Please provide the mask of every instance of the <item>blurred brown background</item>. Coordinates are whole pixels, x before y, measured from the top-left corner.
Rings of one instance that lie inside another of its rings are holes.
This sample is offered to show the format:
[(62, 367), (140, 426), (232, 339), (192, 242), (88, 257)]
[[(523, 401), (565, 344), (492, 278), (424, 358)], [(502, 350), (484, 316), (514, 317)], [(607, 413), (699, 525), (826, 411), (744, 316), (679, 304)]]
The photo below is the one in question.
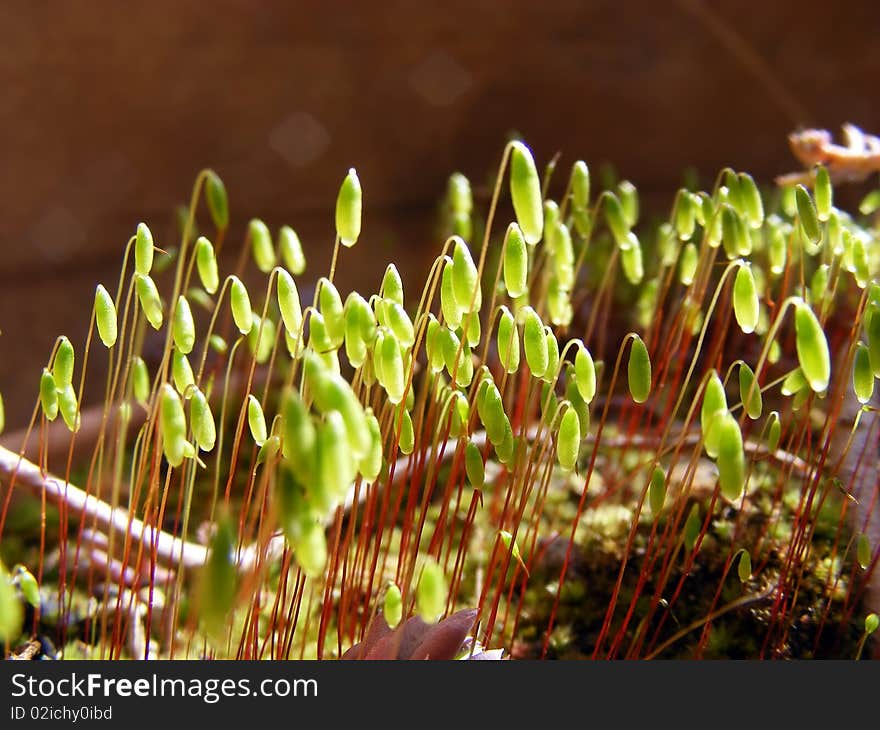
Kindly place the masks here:
[(204, 165), (216, 168), (229, 188), (235, 242), (250, 216), (264, 217), (272, 230), (288, 222), (300, 232), (310, 257), (309, 276), (325, 270), (333, 235), (332, 208), (339, 183), (350, 165), (357, 167), (365, 192), (364, 235), (355, 250), (343, 252), (340, 275), (346, 286), (377, 287), (386, 262), (396, 257), (406, 276), (421, 278), (438, 245), (431, 237), (435, 209), (449, 173), (459, 168), (479, 187), (491, 175), (509, 133), (522, 133), (542, 165), (557, 151), (566, 165), (581, 156), (596, 170), (606, 161), (637, 184), (647, 205), (668, 206), (688, 167), (708, 177), (725, 165), (749, 170), (764, 182), (795, 167), (784, 136), (798, 124), (838, 128), (846, 120), (880, 133), (880, 10), (873, 1), (751, 3), (744, 0), (460, 2), (217, 1), (213, 2), (7, 2), (0, 5), (0, 384), (7, 408), (7, 431), (25, 424), (36, 397), (39, 373), (57, 334), (67, 334), (81, 351), (95, 284), (115, 282), (124, 243), (140, 220), (148, 221), (161, 247), (172, 236), (175, 206), (187, 200), (196, 174)]

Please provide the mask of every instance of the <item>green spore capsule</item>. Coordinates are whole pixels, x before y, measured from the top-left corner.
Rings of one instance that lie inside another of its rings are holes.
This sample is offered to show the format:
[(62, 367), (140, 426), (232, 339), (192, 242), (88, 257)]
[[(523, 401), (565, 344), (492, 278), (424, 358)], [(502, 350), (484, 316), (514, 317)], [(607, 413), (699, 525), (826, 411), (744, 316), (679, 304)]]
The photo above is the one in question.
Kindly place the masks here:
[(571, 180), (571, 197), (574, 210), (584, 210), (587, 206), (589, 202), (590, 192), (590, 174), (588, 166), (583, 160), (577, 160), (572, 167)]
[(470, 183), (466, 176), (459, 172), (451, 174), (448, 183), (448, 189), (447, 193), (450, 206), (454, 214), (465, 216), (470, 216), (473, 206), (473, 197)]
[(266, 421), (262, 407), (256, 397), (251, 394), (248, 396), (247, 413), (248, 423), (251, 434), (256, 444), (261, 445), (265, 442), (268, 436)]
[(440, 293), (441, 303), (441, 310), (446, 324), (451, 328), (456, 329), (460, 326), (463, 313), (458, 304), (455, 294), (453, 279), (453, 270), (452, 259), (447, 256), (441, 277), (441, 289)]
[(515, 320), (507, 307), (502, 305), (497, 332), (497, 346), (499, 359), (506, 372), (511, 373), (517, 372), (520, 362), (520, 348), (519, 335)]
[(812, 389), (816, 392), (822, 392), (827, 389), (830, 378), (830, 355), (826, 337), (818, 320), (810, 307), (804, 301), (799, 301), (796, 306), (796, 346), (799, 362), (804, 374)]
[(450, 426), (450, 436), (456, 438), (466, 435), (470, 412), (470, 409), (467, 398), (460, 392), (456, 392), (453, 401), (451, 409)]
[(367, 482), (374, 482), (381, 472), (383, 452), (383, 443), (381, 431), (379, 423), (372, 410), (368, 410), (365, 415), (367, 427), (370, 438), (370, 446), (366, 453), (362, 458), (359, 464), (359, 470), (363, 478)]
[(520, 141), (516, 141), (511, 144), (510, 179), (511, 197), (516, 217), (527, 244), (534, 246), (540, 241), (543, 234), (544, 221), (541, 188), (540, 181), (532, 154), (528, 147)]
[(604, 194), (604, 209), (607, 224), (611, 232), (617, 246), (622, 250), (628, 247), (631, 243), (628, 239), (628, 235), (630, 231), (623, 206), (618, 197), (613, 193), (609, 191)]
[(853, 374), (853, 389), (859, 402), (864, 405), (869, 402), (873, 394), (874, 388), (874, 374), (871, 365), (868, 347), (864, 343), (859, 342), (856, 348), (854, 357)]
[(746, 583), (752, 577), (752, 568), (750, 554), (748, 550), (744, 549), (740, 553), (740, 557), (737, 569), (738, 573), (738, 577), (741, 583)]
[(355, 169), (351, 167), (341, 186), (337, 197), (335, 213), (335, 220), (337, 235), (344, 246), (351, 247), (356, 243), (361, 231), (362, 213), (362, 191), (360, 182)]
[(329, 279), (323, 277), (318, 281), (319, 293), (319, 305), (331, 347), (336, 350), (343, 343), (345, 326), (344, 317), (344, 309), (340, 294), (335, 286)]
[(871, 302), (866, 311), (865, 317), (870, 363), (875, 377), (880, 377), (880, 305)]
[(468, 481), (473, 488), (480, 489), (484, 486), (485, 474), (483, 458), (479, 448), (472, 442), (467, 442), (465, 449), (465, 464)]
[(501, 442), (504, 437), (507, 420), (500, 392), (494, 382), (488, 381), (486, 385), (481, 387), (477, 401), (478, 414), (485, 428), (490, 441), (495, 445)]
[(39, 391), (41, 407), (45, 416), (49, 421), (53, 421), (57, 417), (59, 408), (58, 403), (57, 388), (55, 380), (51, 372), (46, 368), (44, 368), (41, 375)]
[(784, 379), (781, 385), (780, 392), (785, 396), (792, 396), (808, 388), (809, 385), (802, 369), (799, 367), (789, 373)]
[(441, 567), (434, 558), (429, 557), (423, 567), (418, 584), (416, 600), (417, 610), (421, 618), (427, 623), (434, 623), (444, 611), (448, 591), (445, 578)]
[(528, 289), (529, 260), (527, 246), (521, 230), (515, 222), (509, 225), (506, 233), (503, 266), (503, 272), (505, 287), (510, 297), (515, 299), (524, 295)]
[(183, 461), (185, 453), (186, 435), (186, 421), (181, 400), (177, 393), (171, 385), (164, 383), (160, 392), (160, 427), (163, 440), (163, 448), (165, 456), (170, 466), (175, 467), (179, 466)]
[(74, 371), (75, 356), (74, 349), (69, 339), (65, 336), (61, 336), (53, 361), (52, 372), (57, 388), (61, 390), (71, 385)]
[(385, 312), (387, 325), (394, 333), (402, 347), (409, 348), (415, 343), (415, 334), (413, 324), (409, 316), (401, 305), (396, 302), (389, 301), (385, 303)]
[(734, 501), (741, 497), (745, 484), (745, 461), (742, 437), (738, 422), (728, 411), (716, 417), (717, 421), (712, 427), (718, 430), (718, 453), (716, 461), (718, 467), (721, 492), (726, 499)]
[(107, 348), (111, 348), (116, 343), (117, 337), (117, 315), (115, 306), (112, 298), (104, 286), (99, 284), (96, 289), (94, 306), (97, 326), (100, 339)]
[(277, 294), (279, 309), (285, 329), (291, 336), (298, 337), (302, 326), (303, 314), (298, 289), (292, 276), (285, 270), (279, 269), (277, 273)]
[(402, 279), (396, 266), (393, 263), (388, 265), (382, 279), (380, 290), (380, 295), (383, 299), (392, 301), (402, 306), (404, 305), (404, 291)]
[(196, 265), (200, 280), (206, 292), (213, 294), (218, 290), (219, 282), (218, 267), (213, 247), (210, 241), (202, 236), (197, 239), (195, 246), (195, 251)]
[(627, 248), (621, 250), (621, 262), (624, 274), (629, 282), (634, 285), (638, 285), (642, 281), (644, 274), (642, 252), (640, 242), (634, 233), (631, 231), (626, 235), (629, 243)]
[(698, 263), (698, 252), (696, 247), (693, 243), (689, 242), (682, 249), (679, 264), (679, 281), (685, 286), (690, 286), (693, 282)]
[(746, 217), (751, 228), (756, 230), (762, 226), (764, 219), (764, 212), (762, 198), (754, 179), (748, 173), (739, 173), (738, 177), (741, 200)]
[(819, 223), (818, 216), (814, 203), (807, 189), (803, 185), (799, 184), (795, 187), (795, 197), (798, 216), (805, 235), (809, 243), (814, 244), (818, 244), (821, 239), (821, 231)]
[(242, 281), (235, 275), (231, 275), (230, 280), (231, 284), (230, 289), (230, 303), (234, 322), (242, 335), (248, 335), (253, 325), (253, 312), (249, 296), (246, 288)]
[(409, 412), (405, 408), (402, 412), (402, 416), (400, 424), (400, 434), (398, 442), (398, 446), (401, 453), (408, 455), (413, 452), (415, 439), (412, 420)]
[(699, 504), (694, 502), (686, 520), (683, 533), (685, 549), (689, 551), (693, 550), (701, 531), (701, 521), (699, 511)]
[(880, 209), (880, 189), (869, 192), (859, 204), (859, 212), (863, 215), (868, 216)]
[(227, 624), (234, 606), (238, 579), (234, 558), (236, 538), (232, 520), (228, 518), (220, 520), (211, 541), (206, 562), (201, 573), (199, 614), (208, 632), (219, 638)]
[(359, 459), (367, 453), (371, 445), (371, 437), (364, 409), (347, 380), (337, 373), (324, 369), (318, 358), (313, 353), (306, 353), (305, 369), (306, 377), (318, 411), (325, 414), (336, 410), (342, 415), (346, 430), (346, 437), (352, 453)]
[(739, 381), (741, 402), (744, 404), (746, 412), (751, 420), (756, 420), (761, 416), (763, 404), (760, 386), (755, 384), (755, 375), (753, 370), (745, 363), (741, 363), (739, 367)]
[(696, 221), (696, 214), (695, 207), (691, 197), (686, 190), (680, 190), (676, 200), (673, 216), (676, 231), (679, 238), (683, 241), (687, 242), (691, 240), (695, 229)]
[(468, 246), (461, 238), (456, 236), (453, 250), (452, 281), (453, 291), (458, 308), (462, 312), (478, 311), (481, 306), (482, 298), (477, 268), (473, 260)]
[(550, 383), (556, 376), (559, 367), (560, 357), (560, 353), (557, 339), (551, 328), (544, 326), (545, 338), (545, 343), (547, 351), (547, 367), (543, 379)]
[(201, 390), (194, 388), (190, 401), (190, 422), (194, 438), (199, 448), (204, 451), (212, 451), (216, 441), (216, 427), (209, 403)]
[(660, 514), (664, 506), (667, 492), (665, 473), (661, 467), (655, 467), (649, 486), (648, 495), (649, 504), (652, 514), (655, 518)]
[(194, 384), (194, 375), (190, 364), (186, 356), (182, 352), (175, 350), (172, 354), (172, 377), (176, 389), (181, 396), (186, 397), (188, 388)]
[(733, 298), (735, 317), (743, 332), (748, 334), (754, 331), (758, 323), (760, 312), (760, 305), (754, 278), (751, 268), (747, 263), (738, 267), (734, 283)]
[(871, 563), (872, 553), (868, 536), (862, 532), (857, 539), (857, 560), (860, 566), (863, 570), (867, 570)]
[(150, 276), (135, 275), (138, 298), (145, 316), (148, 322), (152, 328), (157, 330), (161, 328), (163, 320), (162, 302), (155, 284)]
[(633, 335), (628, 364), (628, 383), (631, 396), (636, 403), (644, 403), (650, 394), (652, 375), (650, 358), (644, 342), (638, 335)]
[(868, 285), (870, 277), (870, 273), (867, 248), (868, 242), (865, 236), (859, 235), (852, 235), (852, 251), (853, 271), (856, 281), (860, 288), (864, 288)]
[(255, 218), (249, 222), (248, 231), (248, 236), (250, 239), (252, 254), (255, 262), (260, 271), (264, 273), (269, 273), (276, 264), (276, 260), (274, 248), (269, 229), (263, 221)]
[(546, 374), (549, 364), (547, 345), (543, 323), (538, 315), (532, 307), (526, 306), (519, 312), (523, 322), (523, 342), (527, 364), (533, 377), (542, 378)]
[(402, 599), (400, 590), (396, 584), (392, 583), (388, 587), (385, 593), (383, 604), (383, 616), (385, 621), (389, 628), (394, 629), (400, 622), (402, 618)]
[(58, 398), (59, 408), (64, 422), (68, 429), (73, 433), (78, 432), (81, 424), (81, 417), (76, 393), (72, 384), (58, 390)]
[(136, 400), (143, 406), (146, 407), (150, 394), (150, 381), (146, 363), (138, 356), (132, 357), (131, 368), (132, 391)]
[(880, 626), (880, 616), (876, 613), (871, 613), (866, 616), (864, 623), (864, 632), (866, 636), (873, 634)]
[(777, 411), (772, 411), (768, 417), (767, 436), (767, 446), (768, 450), (772, 455), (777, 450), (781, 434), (781, 424), (779, 414)]
[(579, 343), (575, 357), (574, 364), (575, 384), (580, 395), (587, 404), (591, 403), (595, 395), (597, 388), (597, 380), (595, 363), (589, 350), (581, 343)]
[(218, 230), (224, 230), (228, 227), (229, 221), (229, 214), (228, 199), (225, 186), (220, 177), (212, 170), (208, 170), (205, 182), (205, 194), (206, 200), (213, 223)]
[(622, 206), (628, 227), (632, 228), (638, 220), (639, 212), (639, 206), (638, 193), (636, 188), (629, 180), (622, 180), (617, 187), (617, 193)]
[(316, 431), (310, 415), (298, 391), (289, 388), (285, 393), (282, 400), (282, 454), (288, 461), (293, 472), (301, 483), (306, 484), (310, 482), (314, 472), (314, 466)]
[(732, 259), (739, 255), (750, 250), (750, 244), (747, 231), (740, 216), (731, 204), (722, 204), (721, 213), (722, 235), (722, 242), (728, 258)]
[(393, 333), (387, 332), (381, 341), (377, 346), (379, 359), (381, 363), (381, 370), (377, 367), (377, 375), (388, 396), (391, 403), (395, 405), (399, 404), (403, 398), (406, 385), (406, 379), (403, 358), (398, 340)]
[(14, 581), (18, 586), (28, 604), (34, 608), (39, 608), (41, 601), (39, 585), (36, 579), (30, 571), (23, 565), (20, 564), (15, 567), (14, 574)]
[(179, 296), (173, 317), (172, 330), (173, 337), (176, 348), (184, 355), (189, 354), (193, 349), (195, 342), (195, 327), (191, 309), (187, 299), (183, 295)]
[(154, 248), (154, 241), (151, 231), (145, 223), (141, 222), (137, 227), (135, 239), (135, 272), (143, 276), (149, 276), (153, 264)]
[(567, 327), (570, 324), (573, 317), (573, 309), (571, 303), (571, 292), (563, 287), (556, 276), (552, 276), (548, 283), (546, 298), (546, 303), (550, 322), (555, 326)]
[(815, 175), (814, 190), (816, 211), (817, 217), (820, 222), (824, 222), (828, 220), (833, 204), (833, 192), (830, 177), (827, 168), (823, 165), (818, 165), (815, 169)]
[(263, 443), (258, 452), (256, 460), (256, 466), (266, 462), (271, 462), (275, 457), (280, 449), (280, 445), (281, 441), (279, 435), (272, 435)]
[(719, 432), (715, 427), (717, 418), (720, 414), (727, 413), (727, 401), (724, 386), (717, 372), (713, 370), (711, 375), (706, 384), (701, 408), (700, 423), (705, 448), (708, 455), (713, 458), (717, 457), (719, 446)]
[(328, 557), (326, 538), (323, 527), (317, 522), (312, 521), (307, 523), (302, 527), (301, 532), (294, 546), (294, 553), (298, 564), (307, 578), (316, 579), (321, 577)]
[(317, 449), (319, 468), (319, 479), (322, 483), (321, 488), (326, 490), (331, 500), (330, 504), (321, 505), (325, 509), (330, 509), (345, 496), (356, 474), (356, 466), (349, 445), (345, 423), (341, 414), (335, 410), (325, 414), (324, 421), (318, 431)]
[(251, 330), (248, 334), (248, 346), (255, 360), (259, 364), (263, 364), (270, 358), (275, 342), (275, 324), (268, 316), (264, 319), (253, 313), (253, 322)]
[(576, 412), (569, 404), (561, 418), (558, 432), (556, 453), (559, 464), (565, 471), (571, 471), (576, 465), (581, 441), (580, 422)]
[(0, 644), (11, 643), (19, 637), (23, 627), (24, 613), (14, 587), (2, 563), (0, 563)]
[(284, 225), (279, 229), (278, 236), (278, 244), (280, 257), (285, 266), (293, 275), (298, 276), (305, 272), (306, 266), (306, 261), (301, 242), (297, 233), (290, 226)]

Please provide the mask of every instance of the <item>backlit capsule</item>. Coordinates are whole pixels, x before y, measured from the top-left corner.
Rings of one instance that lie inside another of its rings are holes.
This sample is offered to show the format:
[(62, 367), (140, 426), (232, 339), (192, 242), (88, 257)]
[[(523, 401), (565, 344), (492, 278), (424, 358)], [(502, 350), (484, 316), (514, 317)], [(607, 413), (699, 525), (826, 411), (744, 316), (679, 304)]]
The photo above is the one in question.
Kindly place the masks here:
[(57, 388), (61, 390), (71, 385), (74, 371), (75, 354), (74, 349), (69, 339), (65, 336), (61, 336), (55, 355), (52, 368), (52, 374), (55, 380)]
[(146, 364), (140, 356), (134, 356), (132, 360), (131, 367), (132, 391), (136, 400), (145, 407), (149, 399), (150, 391), (150, 382)]
[(263, 221), (255, 218), (249, 222), (248, 231), (248, 235), (250, 239), (252, 254), (255, 262), (260, 271), (267, 274), (275, 266), (276, 260), (274, 248), (269, 229)]
[(215, 293), (219, 285), (219, 280), (217, 263), (213, 247), (209, 240), (202, 236), (197, 239), (195, 246), (195, 253), (197, 269), (201, 283), (205, 290), (210, 294)]
[(176, 391), (167, 383), (162, 386), (160, 393), (160, 428), (163, 440), (163, 448), (165, 456), (170, 466), (177, 467), (182, 463), (185, 454), (186, 436), (186, 422), (182, 403)]
[(469, 249), (466, 244), (461, 238), (456, 236), (453, 249), (452, 280), (453, 291), (458, 308), (461, 312), (470, 312), (479, 310), (481, 303), (481, 293), (477, 268), (473, 260)]
[(278, 234), (278, 243), (280, 255), (285, 267), (295, 276), (301, 275), (306, 270), (306, 261), (301, 242), (296, 232), (289, 226), (284, 225), (280, 228)]
[(815, 392), (821, 392), (827, 389), (830, 377), (830, 355), (827, 340), (819, 322), (812, 310), (805, 302), (799, 301), (796, 306), (796, 346), (799, 363), (810, 386)]
[(318, 282), (319, 292), (319, 308), (323, 317), (330, 346), (334, 349), (338, 348), (343, 342), (345, 329), (344, 314), (344, 309), (340, 294), (334, 284), (327, 279), (322, 277)]
[(502, 365), (508, 373), (514, 373), (518, 370), (520, 362), (520, 348), (519, 335), (515, 320), (506, 306), (502, 306), (497, 331), (497, 346), (499, 359)]
[(509, 225), (505, 237), (505, 242), (503, 266), (503, 272), (505, 287), (510, 297), (516, 299), (526, 293), (528, 284), (528, 249), (521, 230), (515, 222)]
[(854, 358), (853, 373), (853, 388), (857, 398), (861, 404), (865, 404), (869, 402), (873, 394), (874, 386), (874, 374), (871, 366), (868, 348), (864, 343), (859, 342), (857, 346)]
[(235, 275), (230, 275), (231, 284), (230, 289), (230, 304), (234, 321), (241, 334), (247, 335), (251, 330), (253, 323), (253, 313), (248, 293), (246, 288), (242, 281)]
[(647, 400), (651, 389), (652, 374), (650, 358), (644, 342), (638, 335), (633, 335), (628, 364), (628, 383), (631, 396), (636, 403), (642, 403)]
[(808, 241), (812, 244), (817, 244), (821, 238), (821, 230), (819, 224), (818, 215), (813, 201), (807, 189), (803, 185), (799, 184), (795, 187), (795, 197), (798, 216), (804, 233)]
[(750, 554), (748, 550), (744, 549), (740, 552), (740, 557), (737, 568), (739, 580), (743, 583), (747, 582), (751, 578), (752, 572), (752, 568)]
[(400, 424), (400, 433), (398, 441), (399, 450), (406, 455), (411, 454), (414, 448), (414, 441), (415, 441), (413, 424), (410, 414), (407, 410), (403, 409)]
[(465, 460), (466, 474), (470, 485), (476, 489), (479, 489), (483, 487), (485, 477), (483, 457), (477, 445), (470, 441), (466, 443), (465, 452)]
[(541, 240), (544, 226), (543, 208), (540, 181), (532, 154), (528, 147), (518, 140), (511, 144), (510, 181), (511, 196), (516, 217), (527, 244), (535, 245)]
[(590, 194), (590, 173), (587, 164), (581, 160), (577, 160), (573, 166), (571, 176), (571, 195), (573, 208), (577, 210), (582, 210), (588, 205)]
[(55, 380), (50, 371), (44, 367), (41, 377), (39, 390), (41, 407), (47, 419), (52, 421), (58, 416), (58, 403), (57, 388)]
[(199, 448), (204, 451), (211, 451), (215, 445), (216, 437), (216, 427), (210, 406), (204, 394), (197, 387), (193, 392), (190, 402), (190, 422), (194, 439)]
[(136, 287), (138, 298), (145, 316), (152, 328), (157, 330), (161, 328), (163, 321), (163, 315), (161, 299), (155, 284), (151, 277), (148, 276), (136, 275)]
[(459, 306), (455, 294), (453, 276), (453, 269), (452, 260), (448, 256), (444, 258), (446, 262), (441, 275), (441, 286), (440, 290), (441, 310), (446, 323), (451, 329), (456, 329), (460, 326), (463, 312)]
[(351, 247), (356, 243), (361, 231), (362, 207), (362, 192), (359, 179), (354, 168), (350, 168), (341, 186), (337, 197), (335, 213), (335, 220), (337, 235), (344, 246)]
[(761, 416), (763, 404), (761, 390), (759, 385), (755, 383), (755, 375), (752, 369), (746, 363), (741, 363), (739, 367), (739, 381), (741, 402), (744, 404), (746, 412), (751, 419), (755, 420)]
[(818, 165), (815, 169), (814, 191), (816, 211), (817, 217), (820, 222), (824, 222), (828, 220), (833, 204), (833, 192), (830, 177), (827, 168), (823, 165)]
[(548, 382), (552, 381), (556, 376), (559, 367), (560, 355), (557, 338), (551, 329), (545, 325), (545, 343), (547, 351), (547, 367), (543, 379)]
[(302, 326), (303, 314), (298, 289), (292, 276), (285, 270), (279, 268), (277, 280), (277, 295), (280, 313), (286, 330), (291, 336), (298, 337)]
[(740, 195), (744, 212), (751, 229), (759, 229), (763, 223), (764, 219), (764, 212), (762, 199), (759, 190), (752, 177), (746, 173), (739, 173), (738, 178)]
[(220, 230), (228, 228), (229, 218), (228, 199), (225, 187), (221, 179), (213, 170), (209, 170), (206, 177), (205, 184), (205, 195), (210, 214), (215, 227)]
[(614, 193), (606, 191), (604, 199), (604, 208), (607, 224), (618, 247), (623, 249), (631, 244), (628, 240), (628, 235), (630, 231), (626, 221), (626, 214), (620, 201)]
[(262, 407), (256, 397), (251, 394), (248, 396), (247, 411), (247, 416), (249, 428), (252, 436), (257, 445), (262, 445), (268, 437), (266, 421)]
[(183, 354), (188, 354), (192, 351), (195, 341), (195, 326), (190, 306), (187, 299), (181, 295), (178, 299), (173, 316), (172, 333), (176, 348)]
[(733, 300), (735, 317), (743, 332), (747, 334), (753, 332), (758, 322), (760, 312), (758, 296), (752, 270), (748, 264), (739, 265), (734, 283)]
[(402, 599), (400, 590), (396, 584), (393, 583), (387, 587), (383, 602), (383, 616), (385, 621), (389, 628), (394, 628), (399, 624), (402, 617)]
[(745, 483), (745, 462), (742, 437), (738, 422), (730, 413), (726, 412), (716, 417), (717, 421), (713, 427), (718, 430), (718, 453), (716, 461), (718, 467), (721, 492), (724, 497), (732, 501), (737, 500), (742, 494)]
[(105, 346), (109, 348), (115, 344), (117, 337), (117, 315), (115, 306), (112, 298), (104, 286), (100, 284), (96, 287), (95, 302), (95, 310), (96, 322), (100, 338)]
[(771, 454), (775, 452), (778, 446), (781, 434), (781, 424), (778, 411), (772, 411), (768, 417), (767, 436), (767, 446), (768, 450)]
[(370, 444), (368, 450), (359, 463), (359, 470), (364, 480), (368, 482), (373, 482), (378, 477), (382, 467), (383, 445), (382, 436), (379, 423), (372, 411), (368, 409), (365, 415), (366, 423), (370, 440)]
[(395, 405), (399, 404), (403, 398), (406, 384), (403, 359), (399, 343), (394, 333), (388, 332), (377, 345), (379, 359), (381, 363), (381, 369), (377, 368), (377, 375), (388, 396), (391, 403)]
[(520, 313), (523, 323), (523, 342), (527, 364), (533, 377), (542, 378), (546, 374), (549, 363), (547, 345), (543, 323), (537, 313), (529, 306), (525, 306)]
[(138, 223), (135, 240), (135, 269), (136, 273), (145, 276), (149, 275), (153, 264), (154, 248), (154, 242), (152, 234), (146, 223)]
[(717, 372), (713, 370), (711, 375), (706, 384), (701, 408), (700, 423), (705, 448), (708, 455), (713, 458), (717, 456), (718, 450), (718, 439), (719, 433), (715, 428), (715, 421), (720, 414), (726, 413), (728, 408), (724, 386)]
[(172, 354), (172, 377), (176, 389), (182, 396), (186, 397), (188, 387), (194, 384), (194, 375), (190, 364), (186, 356), (182, 352), (175, 350)]
[(621, 262), (624, 273), (627, 279), (631, 284), (636, 285), (642, 281), (644, 274), (642, 252), (640, 242), (634, 233), (631, 230), (627, 235), (628, 247), (621, 250)]
[(561, 419), (557, 436), (557, 459), (561, 467), (567, 471), (573, 469), (577, 462), (581, 438), (580, 423), (577, 414), (573, 408), (568, 406)]
[(649, 505), (652, 513), (655, 518), (660, 514), (665, 503), (667, 489), (666, 484), (665, 473), (661, 467), (655, 467), (649, 486), (648, 497)]
[(693, 282), (697, 267), (698, 261), (698, 252), (696, 247), (691, 241), (682, 248), (679, 264), (679, 281), (686, 286), (690, 286)]

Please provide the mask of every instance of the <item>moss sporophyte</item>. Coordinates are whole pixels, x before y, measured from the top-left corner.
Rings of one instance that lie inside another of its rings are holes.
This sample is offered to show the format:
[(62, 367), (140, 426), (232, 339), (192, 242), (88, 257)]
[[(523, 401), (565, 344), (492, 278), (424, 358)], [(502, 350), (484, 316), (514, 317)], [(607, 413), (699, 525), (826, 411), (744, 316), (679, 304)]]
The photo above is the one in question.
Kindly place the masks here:
[[(345, 290), (346, 249), (373, 245), (358, 171), (348, 169), (326, 218), (334, 230), (330, 270), (306, 279), (306, 250), (294, 227), (234, 216), (224, 183), (212, 169), (198, 175), (178, 242), (157, 241), (147, 223), (138, 223), (124, 251), (118, 282), (96, 284), (90, 336), (80, 345), (61, 335), (34, 383), (37, 404), (31, 423), (0, 456), (0, 638), (7, 654), (21, 653), (37, 637), (59, 657), (393, 657), (379, 636), (425, 636), (412, 656), (471, 656), (489, 648), (506, 657), (853, 657), (873, 649), (880, 584), (874, 577), (879, 541), (874, 380), (880, 373), (880, 229), (870, 195), (856, 212), (834, 206), (838, 168), (813, 168), (796, 180), (762, 190), (748, 173), (723, 169), (710, 188), (672, 190), (668, 221), (651, 218), (630, 180), (594, 184), (587, 163), (575, 160), (566, 179), (554, 178), (555, 162), (541, 172), (526, 142), (506, 145), (487, 206), (460, 171), (450, 176), (440, 222), (445, 232), (420, 288), (404, 282), (394, 261), (377, 271), (377, 292)], [(103, 403), (83, 408), (84, 387), (98, 357), (108, 364)], [(245, 228), (237, 268), (220, 272), (232, 222)]]

